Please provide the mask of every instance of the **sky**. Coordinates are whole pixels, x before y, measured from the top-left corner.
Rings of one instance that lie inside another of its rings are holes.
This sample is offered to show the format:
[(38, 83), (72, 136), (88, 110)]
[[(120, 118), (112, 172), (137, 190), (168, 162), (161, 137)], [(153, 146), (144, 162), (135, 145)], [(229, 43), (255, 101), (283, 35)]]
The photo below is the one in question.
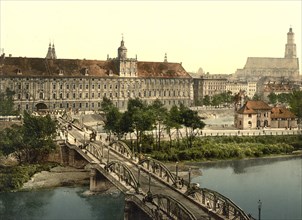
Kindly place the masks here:
[(295, 35), (295, 42), (297, 46), (297, 56), (301, 66), (301, 40), (302, 0), (291, 1), (287, 0), (272, 1), (246, 0), (238, 1), (219, 0), (171, 1), (103, 1), (99, 0), (89, 1), (62, 1), (54, 0), (50, 1), (0, 0), (0, 47), (6, 55), (11, 54), (16, 57), (46, 57), (49, 42), (54, 43), (58, 59), (87, 59), (106, 60), (108, 55), (112, 58), (117, 57), (117, 49), (123, 36), (128, 52), (128, 58), (135, 58), (137, 54), (138, 61), (149, 61), (160, 62), (164, 60), (165, 53), (167, 53), (168, 62), (182, 63), (187, 72), (195, 72), (200, 68), (211, 74), (230, 74), (243, 67), (248, 57), (284, 57), (285, 46), (287, 39), (287, 33), (291, 26)]

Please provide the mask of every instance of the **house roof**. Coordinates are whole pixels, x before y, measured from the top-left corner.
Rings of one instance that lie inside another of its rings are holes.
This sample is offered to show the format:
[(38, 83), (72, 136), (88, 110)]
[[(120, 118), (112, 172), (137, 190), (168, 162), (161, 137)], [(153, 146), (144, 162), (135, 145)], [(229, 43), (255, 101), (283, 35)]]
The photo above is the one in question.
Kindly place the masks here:
[[(0, 70), (0, 75), (11, 76), (16, 76), (17, 72), (21, 72), (23, 76), (34, 76), (55, 77), (62, 73), (64, 77), (79, 76), (83, 76), (87, 70), (89, 75), (89, 76), (104, 77), (118, 77), (118, 66), (117, 64), (118, 60), (112, 59), (104, 61), (98, 60), (63, 59), (53, 59), (37, 58), (15, 57), (7, 57), (1, 60)], [(137, 73), (138, 77), (181, 78), (191, 78), (191, 77), (182, 66), (180, 63), (160, 62), (137, 62)]]
[(260, 111), (267, 111), (271, 110), (271, 107), (266, 103), (262, 101), (247, 101), (237, 112), (237, 113), (242, 114), (253, 114), (257, 113), (258, 109)]
[(276, 119), (280, 118), (283, 119), (296, 118), (296, 116), (289, 110), (283, 107), (274, 107), (273, 109), (272, 107), (271, 114), (272, 112), (271, 116), (272, 120), (273, 118)]

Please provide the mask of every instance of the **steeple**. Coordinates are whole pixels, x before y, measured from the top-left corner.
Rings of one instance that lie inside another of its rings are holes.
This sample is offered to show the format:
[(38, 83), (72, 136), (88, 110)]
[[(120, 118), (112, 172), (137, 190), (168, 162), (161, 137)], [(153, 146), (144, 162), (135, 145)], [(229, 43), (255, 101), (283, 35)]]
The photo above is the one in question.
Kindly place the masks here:
[(285, 46), (285, 58), (296, 58), (296, 44), (294, 42), (294, 33), (292, 31), (292, 26), (291, 28), (290, 26), (289, 31), (287, 34), (287, 44)]
[(127, 49), (124, 44), (124, 41), (123, 36), (122, 34), (122, 39), (120, 47), (118, 49), (118, 59), (127, 59)]
[(54, 43), (53, 42), (52, 49), (52, 55), (53, 59), (56, 59), (58, 57), (56, 55)]
[(165, 53), (164, 62), (168, 62), (167, 59), (167, 53)]
[(53, 43), (52, 46), (50, 42), (49, 44), (48, 51), (46, 57), (46, 59), (56, 59), (57, 58), (55, 50), (55, 47)]

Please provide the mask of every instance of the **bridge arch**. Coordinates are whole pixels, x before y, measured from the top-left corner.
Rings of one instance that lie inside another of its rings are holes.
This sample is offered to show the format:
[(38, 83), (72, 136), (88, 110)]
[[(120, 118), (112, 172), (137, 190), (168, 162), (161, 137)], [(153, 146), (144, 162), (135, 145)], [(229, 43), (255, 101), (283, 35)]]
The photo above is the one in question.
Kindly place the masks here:
[(125, 181), (126, 183), (127, 184), (133, 187), (138, 194), (139, 190), (139, 184), (135, 176), (128, 166), (119, 161), (111, 161), (105, 166), (105, 170), (113, 172), (118, 175), (119, 181)]
[(127, 157), (132, 157), (133, 155), (132, 151), (128, 146), (127, 144), (121, 141), (117, 140), (118, 141), (114, 141), (109, 144), (109, 146), (113, 148), (123, 154), (126, 154)]
[(151, 170), (153, 174), (159, 175), (160, 178), (165, 177), (167, 178), (167, 182), (170, 182), (170, 179), (173, 184), (176, 184), (177, 181), (175, 177), (167, 167), (161, 162), (150, 157), (146, 157), (146, 158), (140, 160), (139, 163), (140, 165), (144, 166), (145, 163), (147, 165), (147, 169), (150, 170), (150, 166), (151, 166)]
[(212, 210), (217, 214), (224, 216), (228, 218), (236, 220), (236, 219), (241, 220), (250, 220), (250, 217), (239, 207), (232, 201), (218, 192), (205, 188), (194, 187), (190, 187), (186, 193), (186, 195), (192, 197), (207, 208)]
[(156, 215), (158, 216), (155, 217), (159, 217), (158, 219), (162, 219), (158, 215), (160, 215), (161, 212), (170, 217), (172, 217), (172, 219), (191, 220), (197, 220), (193, 213), (188, 210), (185, 206), (175, 199), (169, 196), (161, 194), (155, 194), (150, 197), (146, 199), (157, 207)]

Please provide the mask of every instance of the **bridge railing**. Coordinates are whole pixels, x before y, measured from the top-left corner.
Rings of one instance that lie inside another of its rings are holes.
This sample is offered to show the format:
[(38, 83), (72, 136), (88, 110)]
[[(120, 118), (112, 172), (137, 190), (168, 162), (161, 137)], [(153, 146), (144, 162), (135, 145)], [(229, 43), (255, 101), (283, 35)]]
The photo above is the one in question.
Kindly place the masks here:
[(251, 218), (252, 217), (248, 215), (230, 199), (215, 191), (205, 188), (200, 188), (196, 186), (189, 188), (186, 194), (194, 199), (203, 205), (207, 208), (210, 209), (216, 213), (221, 215), (224, 216), (229, 219), (250, 220)]

